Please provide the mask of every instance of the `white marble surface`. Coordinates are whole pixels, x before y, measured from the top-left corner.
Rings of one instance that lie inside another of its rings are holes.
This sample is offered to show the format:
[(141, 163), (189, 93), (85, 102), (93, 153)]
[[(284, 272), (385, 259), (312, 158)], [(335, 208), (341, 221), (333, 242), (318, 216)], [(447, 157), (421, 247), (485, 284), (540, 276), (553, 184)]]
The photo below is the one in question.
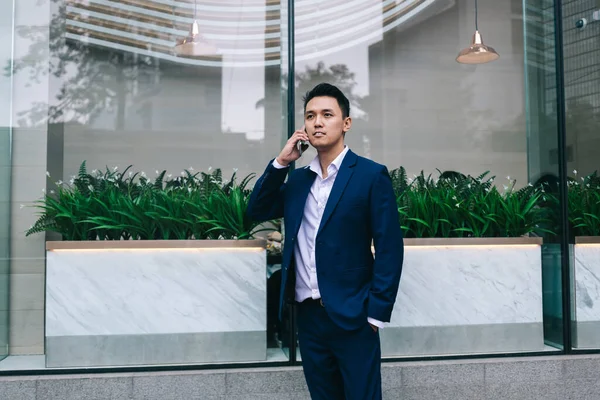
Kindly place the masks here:
[(536, 245), (523, 246), (405, 246), (405, 258), (400, 286), (400, 290), (389, 326), (395, 327), (456, 326), (486, 324), (523, 323), (542, 322), (541, 247)]
[(578, 244), (574, 246), (575, 272), (575, 293), (576, 313), (575, 318), (578, 322), (591, 321), (600, 321), (600, 244)]
[(52, 251), (47, 252), (46, 318), (46, 336), (156, 334), (211, 332), (258, 331), (266, 330), (266, 254), (265, 250), (251, 249), (212, 250), (208, 249), (168, 249), (170, 250)]

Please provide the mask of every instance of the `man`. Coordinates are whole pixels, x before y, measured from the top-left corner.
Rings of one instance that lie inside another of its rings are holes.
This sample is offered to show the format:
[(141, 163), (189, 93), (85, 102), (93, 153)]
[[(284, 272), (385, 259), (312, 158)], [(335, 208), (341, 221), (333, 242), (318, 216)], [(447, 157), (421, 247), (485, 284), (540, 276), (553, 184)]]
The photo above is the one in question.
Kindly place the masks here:
[[(323, 83), (309, 91), (304, 100), (305, 129), (295, 131), (277, 158), (272, 160), (256, 184), (250, 199), (248, 213), (254, 219), (264, 221), (284, 217), (285, 227), (285, 242), (282, 266), (282, 287), (280, 299), (280, 316), (287, 299), (296, 301), (299, 342), (305, 376), (312, 400), (362, 400), (381, 399), (380, 348), (379, 329), (390, 320), (399, 285), (403, 256), (403, 244), (396, 201), (389, 175), (385, 167), (355, 154), (344, 145), (344, 138), (352, 124), (349, 101), (337, 87)], [(308, 141), (319, 153), (308, 167), (294, 170), (284, 184), (290, 164), (301, 157), (298, 141)], [(370, 247), (373, 242), (375, 250), (375, 258)]]

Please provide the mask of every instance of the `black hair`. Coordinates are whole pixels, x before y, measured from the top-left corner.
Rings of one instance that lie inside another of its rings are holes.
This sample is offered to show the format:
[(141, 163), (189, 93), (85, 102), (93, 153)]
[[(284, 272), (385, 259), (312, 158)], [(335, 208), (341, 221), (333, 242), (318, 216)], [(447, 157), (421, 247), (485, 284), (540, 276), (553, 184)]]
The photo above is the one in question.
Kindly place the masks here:
[(335, 86), (328, 83), (320, 83), (311, 90), (306, 93), (303, 99), (304, 105), (304, 111), (306, 111), (306, 107), (309, 101), (316, 97), (331, 97), (336, 99), (340, 108), (342, 112), (342, 117), (347, 118), (350, 114), (350, 104), (348, 99), (343, 93), (340, 89)]

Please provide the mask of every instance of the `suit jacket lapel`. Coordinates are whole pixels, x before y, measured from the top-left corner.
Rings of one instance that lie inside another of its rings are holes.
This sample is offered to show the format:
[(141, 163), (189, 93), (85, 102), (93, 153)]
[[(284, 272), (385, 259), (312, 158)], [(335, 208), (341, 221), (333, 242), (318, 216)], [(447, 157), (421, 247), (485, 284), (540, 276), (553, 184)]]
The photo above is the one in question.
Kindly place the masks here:
[(304, 213), (304, 209), (309, 192), (316, 178), (316, 173), (307, 168), (303, 168), (301, 172), (302, 176), (297, 187), (297, 192), (293, 197), (293, 206), (291, 207), (295, 225), (293, 225), (294, 238), (296, 237), (300, 227)]
[(322, 229), (328, 221), (337, 205), (352, 175), (354, 170), (353, 168), (356, 163), (357, 158), (356, 154), (349, 150), (344, 159), (337, 174), (332, 190), (328, 199), (320, 225), (317, 233), (317, 237)]

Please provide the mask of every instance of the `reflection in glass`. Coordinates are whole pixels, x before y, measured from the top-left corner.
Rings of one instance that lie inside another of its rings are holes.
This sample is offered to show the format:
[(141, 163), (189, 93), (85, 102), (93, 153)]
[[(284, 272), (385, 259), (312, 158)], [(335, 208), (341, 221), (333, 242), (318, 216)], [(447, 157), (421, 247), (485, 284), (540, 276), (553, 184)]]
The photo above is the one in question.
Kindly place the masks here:
[[(326, 3), (295, 2), (295, 127), (302, 122), (302, 95), (319, 82), (327, 81), (340, 87), (350, 99), (354, 124), (346, 142), (354, 152), (389, 166), (398, 192), (405, 192), (406, 219), (417, 214), (409, 203), (415, 199), (453, 206), (451, 215), (467, 215), (460, 201), (472, 197), (474, 183), (482, 200), (488, 188), (499, 199), (544, 189), (534, 210), (545, 212), (543, 220), (525, 234), (499, 246), (496, 237), (462, 246), (438, 245), (418, 246), (407, 240), (407, 262), (398, 304), (392, 323), (382, 332), (384, 355), (391, 357), (504, 352), (536, 351), (563, 345), (563, 332), (559, 202), (556, 196), (559, 186), (552, 0), (480, 1), (479, 17), (488, 39), (503, 56), (496, 63), (476, 66), (456, 64), (455, 57), (472, 33), (475, 24), (471, 1), (439, 0), (370, 0)], [(85, 159), (89, 170), (132, 166), (153, 179), (156, 170), (177, 176), (184, 170), (213, 171), (221, 167), (226, 180), (236, 168), (238, 176), (263, 172), (266, 162), (278, 153), (288, 134), (287, 96), (289, 71), (287, 1), (244, 2), (158, 1), (153, 2), (49, 0), (51, 18), (44, 14), (45, 24), (17, 24), (15, 33), (22, 43), (14, 63), (0, 79), (1, 93), (8, 93), (13, 72), (21, 77), (18, 97), (29, 99), (14, 107), (14, 126), (44, 133), (42, 152), (48, 151), (47, 168), (53, 180), (70, 181)], [(567, 154), (572, 183), (570, 207), (571, 229), (582, 222), (591, 225), (597, 212), (581, 199), (593, 198), (594, 179), (587, 177), (597, 169), (598, 127), (598, 62), (589, 25), (586, 30), (570, 30), (565, 37), (567, 60)], [(266, 275), (267, 360), (287, 360), (293, 339), (289, 319), (280, 323), (276, 317), (280, 239), (271, 235)], [(599, 234), (579, 226), (571, 238), (576, 310), (578, 347), (600, 347), (584, 343), (586, 326), (596, 330), (593, 319), (580, 319), (599, 302), (587, 288), (575, 261), (583, 259), (578, 249), (596, 248), (580, 238)], [(470, 226), (431, 226), (440, 216), (425, 209), (423, 218), (405, 225), (405, 235), (411, 239), (480, 237), (499, 230), (483, 228), (476, 217), (489, 216), (482, 204)], [(0, 350), (7, 339), (7, 296), (2, 270), (8, 272), (8, 197), (0, 199), (0, 247)], [(0, 196), (8, 196), (10, 169), (10, 96), (0, 98), (0, 145)], [(174, 44), (187, 34), (194, 19), (205, 39), (216, 46), (216, 53), (182, 57), (176, 54)], [(448, 198), (425, 199), (420, 189), (429, 185), (441, 193), (447, 184), (460, 191)], [(43, 338), (40, 312), (27, 315), (28, 336)], [(11, 11), (0, 17), (0, 27), (13, 35)], [(23, 244), (23, 256), (43, 267), (44, 260)], [(519, 299), (497, 289), (522, 287)], [(9, 39), (0, 48), (1, 59), (10, 59)], [(306, 165), (316, 153), (309, 150), (297, 165)], [(572, 12), (585, 16), (591, 10), (580, 5)], [(45, 82), (30, 92), (24, 88), (40, 80)]]
[[(11, 128), (8, 126), (0, 126), (0, 361), (8, 355), (9, 341), (9, 298), (10, 276), (10, 209), (11, 155)], [(9, 110), (0, 110), (0, 113), (7, 113)], [(7, 120), (4, 115), (0, 120)]]
[(593, 21), (593, 13), (598, 11), (598, 4), (592, 1), (581, 1), (563, 5), (563, 51), (565, 55), (564, 72), (566, 111), (566, 145), (568, 180), (568, 205), (570, 264), (572, 284), (571, 292), (573, 329), (572, 328), (573, 346), (578, 349), (600, 349), (600, 268), (600, 166), (598, 155), (600, 147), (600, 50), (598, 42), (598, 26), (594, 24), (575, 28), (575, 21), (582, 19)]
[(559, 168), (557, 152), (558, 146), (558, 128), (556, 116), (556, 67), (554, 59), (554, 43), (553, 2), (549, 0), (535, 0), (526, 2), (524, 24), (525, 28), (526, 80), (528, 155), (528, 174), (533, 185), (542, 188), (545, 192), (540, 205), (546, 213), (546, 221), (542, 224), (544, 241), (542, 249), (542, 270), (544, 317), (544, 337), (548, 345), (562, 347), (564, 342), (563, 333), (562, 271), (560, 241), (562, 234), (560, 221), (559, 184)]
[[(0, 360), (4, 359), (8, 354), (9, 340), (9, 302), (10, 268), (10, 209), (11, 155), (11, 128), (8, 126), (0, 126)], [(0, 110), (0, 113), (4, 113), (4, 110)], [(0, 118), (0, 120), (5, 120), (5, 118)]]
[[(6, 74), (0, 74), (0, 361), (8, 356), (9, 346), (9, 298), (10, 276), (10, 255), (11, 181), (12, 134), (11, 117), (12, 109), (11, 105), (12, 95), (12, 74), (9, 67)], [(13, 15), (12, 2), (0, 5), (0, 35), (3, 39), (0, 45), (0, 61), (11, 59), (13, 33), (12, 31)]]
[[(96, 170), (124, 171), (129, 165), (142, 177), (153, 181), (166, 169), (165, 181), (181, 174), (222, 170), (224, 181), (236, 173), (240, 180), (247, 175), (263, 170), (267, 160), (280, 149), (282, 133), (281, 62), (280, 6), (273, 2), (250, 5), (240, 0), (223, 4), (187, 1), (166, 3), (160, 2), (96, 1), (50, 0), (50, 64), (32, 57), (38, 49), (31, 47), (27, 53), (15, 60), (15, 74), (33, 69), (35, 75), (44, 76), (49, 67), (48, 101), (37, 103), (18, 114), (19, 125), (32, 127), (48, 125), (48, 171), (52, 179), (47, 189), (55, 190), (54, 180), (68, 184), (80, 174), (80, 167), (84, 161), (91, 175)], [(185, 36), (194, 19), (198, 22), (200, 33), (218, 49), (216, 54), (177, 56), (174, 47), (177, 39)], [(262, 335), (262, 346), (273, 346), (267, 353), (267, 360), (285, 360), (282, 341)], [(37, 35), (35, 29), (20, 29), (17, 34), (32, 39)], [(266, 315), (266, 308), (257, 311)], [(261, 98), (263, 106), (256, 106)], [(269, 296), (263, 292), (263, 301)]]
[[(296, 13), (296, 63), (297, 119), (301, 116), (301, 96), (315, 84), (325, 81), (338, 85), (351, 100), (352, 129), (346, 136), (346, 142), (353, 151), (388, 166), (396, 187), (406, 241), (405, 261), (398, 299), (391, 322), (381, 333), (383, 357), (389, 357), (506, 352), (545, 351), (542, 299), (542, 254), (544, 211), (536, 206), (542, 197), (541, 188), (530, 185), (535, 177), (528, 168), (529, 158), (525, 89), (524, 28), (522, 20), (514, 15), (525, 15), (522, 1), (480, 1), (478, 18), (489, 39), (503, 56), (495, 63), (474, 66), (457, 64), (455, 58), (475, 25), (472, 1), (440, 1), (375, 2), (353, 2), (343, 6), (325, 5), (318, 11), (298, 3)], [(495, 209), (506, 209), (501, 204), (512, 204), (519, 212), (506, 215)], [(307, 151), (298, 164), (307, 165), (314, 156), (315, 152)], [(519, 229), (511, 230), (507, 221), (516, 221)], [(433, 238), (453, 240), (441, 242), (427, 241)], [(532, 88), (531, 96), (544, 88)], [(310, 35), (322, 31), (317, 40)], [(519, 220), (518, 213), (527, 215)]]
[[(216, 7), (197, 4), (198, 22), (205, 37), (218, 45), (219, 54), (197, 57), (178, 57), (172, 54), (176, 38), (186, 34), (194, 12), (194, 3), (181, 2), (175, 10), (159, 7), (155, 10), (113, 2), (109, 5), (52, 0), (50, 111), (41, 103), (19, 115), (21, 123), (31, 126), (49, 120), (53, 136), (52, 149), (64, 153), (52, 158), (53, 176), (71, 177), (85, 158), (92, 167), (133, 165), (147, 172), (163, 168), (175, 174), (191, 166), (197, 169), (215, 167), (238, 168), (241, 175), (262, 169), (261, 154), (267, 156), (279, 147), (281, 109), (280, 86), (280, 46), (279, 5), (248, 7), (240, 3)], [(16, 61), (15, 72), (30, 66), (26, 56)], [(256, 101), (264, 98), (270, 107), (256, 107)], [(241, 14), (247, 17), (253, 15), (252, 20), (240, 19)], [(34, 35), (29, 31), (22, 31), (21, 35)]]
[[(263, 163), (277, 156), (278, 152), (286, 143), (291, 133), (289, 127), (294, 120), (294, 116), (288, 113), (290, 98), (288, 82), (290, 63), (290, 44), (293, 40), (290, 24), (293, 24), (294, 10), (287, 1), (280, 1), (280, 67), (278, 71), (271, 70), (267, 78), (267, 91), (264, 98), (259, 99), (256, 104), (257, 109), (262, 108), (265, 112), (265, 120), (270, 121), (269, 130), (271, 134), (267, 139), (274, 144), (279, 143), (276, 150), (270, 155), (263, 159)], [(285, 230), (284, 220), (275, 222), (277, 230), (268, 236), (274, 246), (268, 268), (273, 268), (273, 272), (268, 281), (268, 313), (271, 331), (268, 340), (275, 341), (277, 345), (270, 348), (281, 348), (286, 358), (292, 361), (296, 358), (295, 333), (293, 329), (293, 308), (290, 304), (286, 310), (281, 310), (282, 320), (279, 319), (279, 298), (281, 287), (281, 270), (284, 235)]]

